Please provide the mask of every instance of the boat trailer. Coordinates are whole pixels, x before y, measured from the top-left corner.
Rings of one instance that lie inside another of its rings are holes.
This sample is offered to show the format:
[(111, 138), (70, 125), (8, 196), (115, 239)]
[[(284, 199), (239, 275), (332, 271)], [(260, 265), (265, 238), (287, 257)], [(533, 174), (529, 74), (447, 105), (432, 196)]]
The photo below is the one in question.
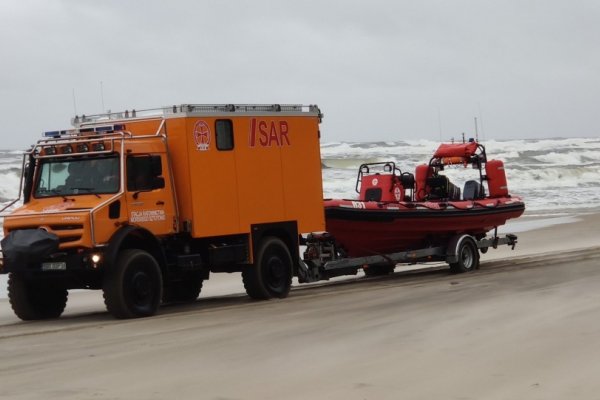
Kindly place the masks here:
[(304, 254), (304, 260), (301, 260), (298, 272), (299, 282), (304, 283), (327, 280), (333, 277), (345, 275), (356, 275), (359, 269), (380, 265), (396, 266), (394, 264), (413, 264), (438, 261), (447, 262), (453, 272), (466, 272), (479, 268), (479, 252), (485, 254), (490, 247), (495, 249), (503, 245), (509, 245), (513, 251), (517, 243), (517, 236), (513, 234), (498, 236), (496, 230), (493, 236), (483, 238), (478, 240), (467, 234), (457, 235), (451, 238), (446, 245), (391, 253), (359, 257), (345, 257), (344, 252), (336, 247), (334, 237), (327, 233), (321, 234), (310, 234), (305, 241), (307, 248)]

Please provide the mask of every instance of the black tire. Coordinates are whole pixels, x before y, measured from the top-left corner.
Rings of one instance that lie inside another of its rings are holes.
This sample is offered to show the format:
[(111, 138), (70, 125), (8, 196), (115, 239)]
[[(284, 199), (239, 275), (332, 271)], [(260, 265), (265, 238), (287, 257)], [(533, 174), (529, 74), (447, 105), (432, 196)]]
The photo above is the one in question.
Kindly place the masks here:
[(254, 264), (247, 267), (243, 270), (242, 275), (244, 286), (248, 295), (253, 299), (264, 300), (271, 298), (286, 298), (291, 288), (292, 274), (292, 259), (289, 250), (283, 241), (275, 237), (266, 237), (262, 241), (256, 256)]
[(192, 273), (186, 273), (178, 280), (170, 282), (169, 286), (165, 288), (163, 295), (163, 302), (192, 302), (196, 300), (200, 294), (203, 284), (203, 280), (201, 277), (200, 273), (194, 272)]
[(105, 304), (109, 312), (116, 318), (134, 318), (151, 316), (157, 312), (162, 296), (162, 275), (158, 264), (152, 255), (142, 250), (136, 249), (125, 249), (118, 255), (116, 263), (110, 267), (103, 283), (103, 292)]
[(395, 266), (394, 264), (382, 263), (380, 264), (376, 264), (370, 265), (363, 269), (365, 276), (370, 277), (389, 275), (394, 272)]
[(458, 260), (456, 263), (450, 263), (450, 269), (452, 273), (462, 273), (469, 272), (473, 271), (479, 267), (479, 252), (477, 247), (475, 243), (472, 239), (466, 238), (461, 241), (459, 245), (457, 254)]
[(8, 295), (11, 306), (15, 314), (22, 320), (31, 320), (52, 319), (60, 317), (64, 310), (67, 302), (68, 292), (66, 288), (53, 281), (29, 280), (18, 274), (10, 273), (8, 283)]

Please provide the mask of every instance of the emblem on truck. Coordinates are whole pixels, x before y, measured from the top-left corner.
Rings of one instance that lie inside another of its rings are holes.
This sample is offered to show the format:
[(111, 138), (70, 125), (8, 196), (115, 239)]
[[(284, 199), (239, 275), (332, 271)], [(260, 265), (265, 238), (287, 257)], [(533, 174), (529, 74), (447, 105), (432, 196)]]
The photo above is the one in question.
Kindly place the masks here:
[(249, 147), (255, 147), (258, 145), (264, 147), (269, 147), (276, 146), (281, 147), (291, 145), (288, 135), (289, 132), (288, 121), (274, 121), (260, 120), (252, 117), (249, 135)]
[(196, 149), (200, 151), (207, 151), (209, 148), (211, 134), (209, 126), (205, 121), (199, 119), (196, 123), (194, 127), (193, 134), (196, 145)]

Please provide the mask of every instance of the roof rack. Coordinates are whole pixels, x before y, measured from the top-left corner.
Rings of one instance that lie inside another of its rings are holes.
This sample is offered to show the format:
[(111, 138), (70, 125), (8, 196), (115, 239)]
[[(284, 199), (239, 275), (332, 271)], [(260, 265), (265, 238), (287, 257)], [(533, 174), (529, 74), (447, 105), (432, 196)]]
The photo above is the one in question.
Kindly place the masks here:
[(90, 115), (77, 115), (71, 120), (72, 126), (79, 127), (83, 124), (87, 124), (108, 123), (112, 121), (145, 118), (164, 118), (176, 116), (180, 114), (197, 113), (209, 114), (214, 113), (232, 113), (280, 112), (315, 113), (319, 118), (323, 117), (317, 105), (283, 104), (183, 104), (158, 108), (138, 110), (134, 109), (121, 112), (112, 112)]

